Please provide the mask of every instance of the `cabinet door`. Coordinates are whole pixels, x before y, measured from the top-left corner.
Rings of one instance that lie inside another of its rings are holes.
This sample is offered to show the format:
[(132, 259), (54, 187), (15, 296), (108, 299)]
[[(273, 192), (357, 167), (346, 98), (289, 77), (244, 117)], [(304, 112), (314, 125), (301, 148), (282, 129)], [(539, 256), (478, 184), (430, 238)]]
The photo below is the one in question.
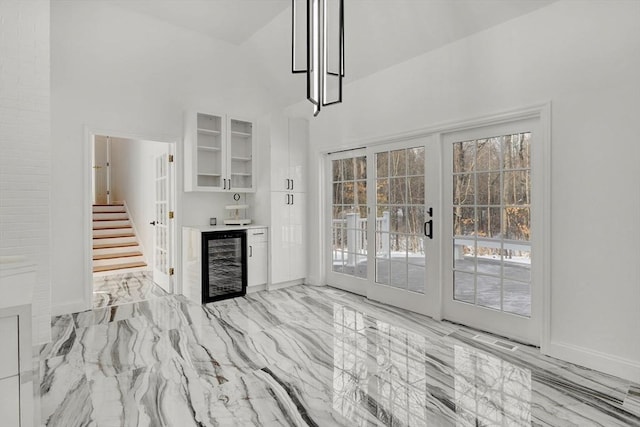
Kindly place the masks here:
[(268, 262), (267, 243), (265, 240), (260, 242), (249, 242), (248, 267), (248, 286), (253, 286), (266, 284), (268, 280), (268, 272), (267, 268)]
[(306, 255), (307, 251), (306, 244), (306, 231), (305, 227), (306, 205), (306, 193), (291, 193), (291, 203), (289, 207), (290, 216), (289, 237), (289, 243), (290, 253), (289, 257), (290, 271), (289, 280), (305, 279), (306, 275)]
[(306, 183), (305, 174), (307, 161), (308, 139), (308, 120), (293, 118), (289, 120), (289, 160), (288, 177), (294, 181), (291, 190), (297, 192), (306, 192)]
[(185, 138), (184, 142), (185, 154), (185, 191), (220, 191), (223, 187), (223, 179), (226, 173), (226, 148), (225, 133), (226, 123), (222, 115), (193, 112), (186, 112), (185, 117)]
[(18, 316), (0, 317), (0, 337), (2, 337), (2, 344), (0, 347), (0, 379), (18, 374), (19, 372), (19, 360), (18, 337)]
[(271, 149), (271, 191), (290, 191), (290, 181), (286, 181), (291, 178), (289, 175), (289, 137), (288, 120), (286, 117), (274, 116), (271, 122), (271, 133), (270, 137)]
[(271, 227), (270, 248), (272, 256), (271, 259), (271, 283), (275, 284), (291, 280), (289, 271), (291, 262), (290, 249), (290, 201), (290, 193), (278, 192), (271, 192)]
[(225, 189), (237, 192), (251, 192), (255, 190), (255, 164), (254, 160), (255, 148), (255, 134), (254, 125), (251, 121), (232, 118), (229, 118), (227, 125), (228, 133), (227, 172)]
[(20, 422), (19, 379), (19, 375), (0, 380), (0, 413), (2, 418), (1, 425), (8, 427), (20, 427)]

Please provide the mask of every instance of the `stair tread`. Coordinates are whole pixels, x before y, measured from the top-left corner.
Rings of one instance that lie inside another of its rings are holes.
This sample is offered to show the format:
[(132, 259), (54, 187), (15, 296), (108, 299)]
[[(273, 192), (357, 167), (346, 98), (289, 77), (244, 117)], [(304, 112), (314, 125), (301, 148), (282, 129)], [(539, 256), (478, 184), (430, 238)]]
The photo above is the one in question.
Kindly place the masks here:
[(135, 234), (131, 233), (120, 233), (118, 234), (112, 234), (96, 236), (93, 237), (94, 240), (98, 239), (115, 238), (134, 237), (135, 237)]
[(130, 226), (124, 226), (126, 227), (120, 226), (113, 226), (95, 227), (94, 225), (93, 229), (94, 231), (99, 230), (113, 230), (125, 228), (133, 228)]
[(126, 263), (110, 265), (100, 266), (93, 266), (93, 272), (97, 272), (117, 270), (124, 269), (140, 267), (145, 267), (148, 265), (144, 262), (133, 262), (129, 263)]
[(137, 242), (124, 242), (120, 243), (100, 244), (95, 244), (93, 245), (93, 249), (106, 249), (122, 247), (138, 246), (140, 244)]
[(125, 258), (137, 256), (141, 256), (143, 255), (140, 251), (135, 251), (133, 252), (111, 253), (107, 254), (95, 255), (93, 255), (93, 260), (103, 260), (108, 259)]

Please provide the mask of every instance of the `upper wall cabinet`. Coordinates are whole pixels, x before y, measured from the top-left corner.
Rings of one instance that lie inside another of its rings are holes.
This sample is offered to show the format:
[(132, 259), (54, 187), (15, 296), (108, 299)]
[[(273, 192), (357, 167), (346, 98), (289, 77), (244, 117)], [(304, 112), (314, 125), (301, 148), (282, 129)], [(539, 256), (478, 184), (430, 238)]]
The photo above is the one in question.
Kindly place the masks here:
[(225, 115), (196, 112), (186, 112), (185, 117), (185, 135), (184, 139), (185, 159), (184, 167), (185, 173), (185, 191), (255, 192), (255, 165), (254, 158), (255, 148), (254, 125), (251, 121), (230, 117)]
[(271, 148), (271, 191), (296, 192), (306, 192), (305, 174), (306, 172), (306, 158), (308, 139), (308, 122), (303, 119), (282, 117), (272, 121)]

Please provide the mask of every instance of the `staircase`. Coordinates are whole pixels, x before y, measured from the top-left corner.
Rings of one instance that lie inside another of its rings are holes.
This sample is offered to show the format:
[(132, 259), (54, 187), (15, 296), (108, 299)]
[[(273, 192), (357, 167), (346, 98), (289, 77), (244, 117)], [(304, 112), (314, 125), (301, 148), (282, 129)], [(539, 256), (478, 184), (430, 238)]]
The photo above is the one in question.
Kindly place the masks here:
[(93, 205), (93, 273), (120, 273), (128, 271), (135, 271), (146, 269), (147, 265), (124, 203), (115, 203), (108, 205)]

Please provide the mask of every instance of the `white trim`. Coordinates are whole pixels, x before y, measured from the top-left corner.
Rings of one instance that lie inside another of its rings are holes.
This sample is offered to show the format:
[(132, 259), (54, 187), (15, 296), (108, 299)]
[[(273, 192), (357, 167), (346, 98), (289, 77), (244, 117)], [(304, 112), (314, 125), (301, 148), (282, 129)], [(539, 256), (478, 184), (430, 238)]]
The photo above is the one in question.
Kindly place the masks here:
[(61, 310), (74, 310), (66, 312), (77, 312), (91, 309), (93, 304), (92, 231), (93, 178), (92, 169), (92, 161), (94, 154), (94, 139), (96, 135), (100, 135), (140, 141), (151, 141), (169, 144), (169, 152), (174, 155), (174, 161), (175, 165), (173, 183), (175, 190), (172, 195), (175, 214), (174, 220), (173, 239), (174, 244), (173, 257), (174, 276), (171, 283), (175, 293), (180, 293), (182, 289), (181, 276), (181, 266), (176, 263), (176, 259), (181, 259), (182, 246), (181, 239), (177, 239), (177, 231), (182, 229), (182, 220), (180, 215), (182, 207), (182, 193), (176, 190), (182, 187), (182, 170), (177, 153), (184, 150), (178, 150), (178, 145), (183, 143), (181, 138), (164, 134), (151, 134), (146, 136), (125, 131), (112, 130), (84, 125), (84, 138), (85, 144), (83, 148), (84, 154), (84, 197), (83, 204), (84, 216), (83, 221), (84, 231), (83, 241), (84, 252), (83, 256), (84, 266), (85, 287), (82, 304), (76, 302), (55, 306)]
[(563, 360), (592, 369), (622, 378), (632, 379), (636, 378), (640, 378), (640, 362), (582, 347), (555, 341), (550, 341), (546, 346), (546, 351), (542, 352), (543, 354)]

